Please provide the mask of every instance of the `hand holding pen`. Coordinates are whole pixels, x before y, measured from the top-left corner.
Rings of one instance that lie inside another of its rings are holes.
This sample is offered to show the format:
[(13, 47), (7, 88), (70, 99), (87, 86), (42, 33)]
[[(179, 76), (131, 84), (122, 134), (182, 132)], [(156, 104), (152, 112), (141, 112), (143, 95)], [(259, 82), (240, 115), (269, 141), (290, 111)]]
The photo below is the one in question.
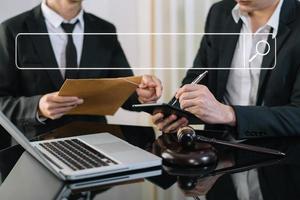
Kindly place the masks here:
[[(206, 124), (222, 124), (232, 126), (236, 126), (236, 116), (233, 107), (226, 105), (222, 103), (217, 100), (212, 92), (205, 85), (201, 85), (190, 83), (192, 84), (187, 84), (180, 88), (177, 92), (175, 97), (179, 101), (181, 109), (182, 109), (193, 114)], [(199, 80), (195, 79), (195, 82), (199, 82)], [(204, 77), (200, 75), (202, 78), (199, 78), (200, 80)]]
[[(224, 104), (218, 101), (210, 90), (205, 85), (201, 85), (195, 84), (204, 78), (207, 72), (205, 72), (198, 76), (191, 84), (187, 84), (180, 88), (177, 92), (175, 97), (180, 104), (181, 109), (191, 113), (197, 117), (206, 124), (222, 124), (232, 126), (236, 126), (236, 116), (233, 107)], [(156, 114), (151, 117), (153, 122), (158, 128), (158, 129), (166, 133), (176, 132), (179, 128), (187, 125), (189, 120), (183, 117), (183, 118), (178, 119), (176, 115), (171, 115), (165, 118), (165, 117), (161, 112)], [(173, 103), (173, 105), (177, 102)]]
[[(205, 72), (196, 77), (191, 84), (198, 84), (204, 77), (205, 79), (206, 74), (207, 76), (208, 71), (205, 71)], [(177, 102), (178, 100), (175, 96), (175, 99), (171, 105), (174, 106)]]
[[(184, 118), (186, 117), (179, 118), (175, 115), (165, 116), (161, 113), (158, 113), (152, 116), (152, 122), (156, 125), (159, 130), (164, 132), (167, 133), (171, 132), (175, 132), (180, 128), (188, 125), (188, 119)], [(208, 72), (206, 71), (195, 78), (191, 84), (195, 85), (196, 84), (200, 82), (206, 75)], [(172, 106), (175, 105), (178, 100), (179, 99), (175, 99), (173, 103), (171, 104)]]

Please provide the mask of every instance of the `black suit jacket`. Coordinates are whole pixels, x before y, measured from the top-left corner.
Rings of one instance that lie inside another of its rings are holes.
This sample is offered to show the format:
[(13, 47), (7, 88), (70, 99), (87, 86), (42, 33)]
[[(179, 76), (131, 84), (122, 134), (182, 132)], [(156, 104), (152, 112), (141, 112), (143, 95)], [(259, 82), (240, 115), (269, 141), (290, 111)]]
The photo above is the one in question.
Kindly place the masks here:
[[(57, 68), (57, 70), (22, 70), (17, 68), (15, 61), (15, 39), (19, 33), (48, 33), (40, 5), (35, 8), (10, 19), (2, 23), (0, 29), (0, 109), (30, 137), (40, 132), (44, 132), (54, 127), (71, 120), (79, 120), (91, 119), (99, 121), (105, 121), (105, 117), (67, 116), (57, 120), (47, 120), (44, 125), (37, 121), (36, 116), (39, 100), (43, 94), (54, 92), (59, 90), (64, 81), (58, 69), (58, 65), (48, 35), (40, 36), (19, 36), (16, 61), (19, 67)], [(117, 36), (112, 35), (100, 36), (90, 35), (84, 37), (83, 48), (80, 65), (81, 68), (96, 68), (103, 67), (128, 68), (128, 70), (81, 70), (77, 73), (78, 78), (91, 78), (132, 76), (133, 75), (123, 51), (118, 41)], [(84, 13), (85, 33), (115, 33), (116, 29), (113, 25), (91, 14)], [(122, 106), (129, 109), (131, 104), (138, 103), (136, 93)]]
[[(295, 0), (285, 0), (283, 4), (280, 19), (279, 28), (277, 36), (277, 64), (274, 70), (261, 70), (258, 95), (258, 106), (233, 106), (237, 117), (237, 125), (236, 130), (238, 138), (258, 138), (265, 137), (300, 136), (300, 41), (299, 37), (300, 33), (300, 3)], [(261, 189), (265, 200), (298, 199), (299, 195), (299, 178), (299, 170), (292, 166), (281, 165), (276, 167), (272, 166), (259, 169), (259, 177)], [(202, 67), (217, 68), (230, 67), (235, 49), (238, 40), (238, 36), (227, 37), (223, 40), (216, 36), (210, 35), (203, 38), (201, 45), (194, 63), (194, 67)], [(241, 20), (237, 25), (233, 19), (231, 12), (236, 3), (232, 0), (224, 0), (213, 5), (210, 11), (207, 19), (205, 31), (208, 33), (239, 33), (242, 25)], [(219, 101), (223, 101), (225, 91), (229, 73), (229, 70), (210, 70), (208, 75), (204, 82)], [(221, 177), (207, 196), (209, 200), (230, 199), (237, 199), (230, 175)], [(190, 83), (201, 71), (197, 70), (189, 70), (182, 84)], [(274, 63), (274, 53), (271, 53), (264, 57), (262, 66), (271, 68)], [(209, 126), (206, 128), (221, 128), (218, 126)], [(272, 50), (274, 43), (270, 42)]]
[[(272, 70), (261, 70), (258, 93), (258, 102), (257, 106), (243, 106), (233, 105), (237, 119), (237, 125), (236, 129), (238, 138), (272, 137), (300, 135), (300, 61), (299, 57), (300, 53), (300, 42), (299, 38), (300, 32), (300, 4), (295, 0), (285, 0), (283, 4), (280, 19), (279, 28), (277, 36), (277, 62), (276, 67)], [(222, 68), (231, 66), (233, 56), (239, 35), (227, 36), (206, 35), (203, 39), (201, 45), (194, 63), (194, 67)], [(209, 13), (206, 24), (205, 33), (240, 33), (242, 22), (235, 23), (231, 12), (236, 3), (232, 0), (225, 0), (213, 5)], [(219, 101), (223, 102), (224, 95), (226, 88), (229, 72), (229, 70), (210, 70), (207, 77), (204, 82)], [(275, 52), (270, 52), (268, 55), (264, 56), (262, 66), (265, 68), (273, 68), (275, 59)], [(190, 70), (183, 81), (183, 84), (189, 83), (202, 71), (196, 70)], [(274, 42), (270, 41), (271, 49), (274, 49)]]

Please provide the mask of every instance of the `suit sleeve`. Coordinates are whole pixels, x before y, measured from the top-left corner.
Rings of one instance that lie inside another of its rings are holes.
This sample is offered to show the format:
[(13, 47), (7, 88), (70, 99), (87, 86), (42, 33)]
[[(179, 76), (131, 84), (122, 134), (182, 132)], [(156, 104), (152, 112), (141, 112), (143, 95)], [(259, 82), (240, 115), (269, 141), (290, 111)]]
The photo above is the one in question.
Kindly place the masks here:
[(20, 81), (20, 74), (15, 64), (15, 51), (14, 47), (15, 41), (12, 33), (9, 29), (7, 25), (1, 23), (0, 28), (0, 81), (0, 108), (3, 113), (13, 122), (18, 125), (22, 126), (39, 124), (36, 118), (36, 115), (40, 96), (33, 96), (29, 97), (25, 96), (22, 96), (22, 87)]
[[(115, 37), (114, 40), (114, 48), (111, 62), (111, 66), (123, 68), (129, 68), (125, 70), (117, 70), (119, 69), (114, 70), (110, 70), (110, 77), (122, 77), (133, 76), (134, 74), (130, 66), (125, 54), (117, 37)], [(138, 97), (137, 93), (135, 91), (129, 98), (121, 107), (127, 110), (132, 110), (132, 105), (135, 104), (139, 104)], [(117, 32), (116, 31), (115, 27), (113, 32)]]
[(300, 67), (299, 67), (293, 87), (292, 94), (290, 98), (290, 104), (283, 106), (274, 107), (258, 106), (233, 106), (236, 114), (237, 124), (237, 129), (238, 137), (241, 138), (269, 137), (292, 136), (299, 136), (300, 132)]

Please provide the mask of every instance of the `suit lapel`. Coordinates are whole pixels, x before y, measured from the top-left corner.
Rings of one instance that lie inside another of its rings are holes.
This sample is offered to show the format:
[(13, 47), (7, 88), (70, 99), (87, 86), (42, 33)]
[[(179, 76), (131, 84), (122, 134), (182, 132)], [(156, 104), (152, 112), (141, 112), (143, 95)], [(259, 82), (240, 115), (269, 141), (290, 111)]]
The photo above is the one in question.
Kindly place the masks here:
[(258, 91), (258, 98), (257, 103), (259, 106), (262, 102), (262, 98), (264, 93), (264, 89), (267, 83), (272, 71), (274, 70), (273, 67), (278, 67), (280, 66), (276, 66), (275, 59), (275, 55), (277, 59), (280, 52), (280, 48), (281, 49), (290, 32), (290, 30), (288, 27), (284, 26), (281, 30), (279, 34), (279, 31), (276, 39), (272, 39), (272, 35), (269, 36), (268, 42), (270, 45), (270, 52), (265, 56), (264, 56), (262, 64), (262, 68), (269, 68), (261, 70), (259, 82)]
[[(35, 47), (44, 67), (49, 68), (53, 68), (50, 70), (45, 70), (48, 74), (51, 80), (51, 81), (57, 90), (60, 88), (63, 83), (63, 79), (61, 74), (58, 68), (58, 66), (52, 46), (48, 35), (38, 35), (36, 36), (32, 36), (32, 41)], [(27, 22), (29, 33), (48, 33), (47, 29), (41, 9), (41, 6), (39, 6), (34, 9), (33, 14), (33, 19), (27, 20)]]
[[(238, 33), (235, 35), (226, 35), (225, 33), (221, 41), (220, 50), (220, 57), (219, 68), (228, 68), (230, 67), (239, 37), (239, 33), (241, 29), (242, 25), (242, 23), (240, 19), (239, 23), (235, 23), (231, 15), (227, 18), (225, 28), (226, 26), (226, 30), (223, 32), (226, 33)], [(217, 78), (218, 85), (217, 92), (217, 96), (221, 99), (223, 98), (227, 83), (230, 70), (224, 70), (219, 69), (217, 75), (218, 73)]]
[(295, 19), (295, 5), (295, 1), (284, 1), (283, 5), (281, 10), (280, 21), (277, 34), (276, 39), (272, 39), (270, 35), (268, 41), (270, 45), (271, 48), (270, 53), (265, 56), (264, 56), (262, 64), (263, 69), (264, 68), (269, 68), (270, 70), (261, 70), (260, 78), (259, 82), (258, 91), (258, 98), (257, 103), (258, 105), (262, 104), (266, 85), (271, 74), (273, 70), (271, 70), (274, 67), (272, 66), (279, 67), (281, 66), (276, 66), (277, 62), (275, 64), (275, 55), (277, 59), (281, 49), (289, 35), (291, 31), (287, 24), (291, 22)]

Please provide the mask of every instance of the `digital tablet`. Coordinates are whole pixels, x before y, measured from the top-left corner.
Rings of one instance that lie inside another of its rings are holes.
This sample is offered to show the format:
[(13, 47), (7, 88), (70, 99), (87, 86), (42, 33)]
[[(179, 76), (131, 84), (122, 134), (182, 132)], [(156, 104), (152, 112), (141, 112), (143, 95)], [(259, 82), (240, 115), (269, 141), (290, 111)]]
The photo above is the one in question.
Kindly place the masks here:
[(172, 106), (168, 104), (162, 103), (164, 104), (137, 104), (132, 106), (134, 111), (142, 111), (148, 113), (152, 115), (158, 113), (163, 113), (165, 117), (169, 116), (173, 114), (177, 116), (179, 118), (183, 117), (187, 118), (190, 124), (203, 124), (203, 122), (198, 118), (194, 115), (177, 107)]

